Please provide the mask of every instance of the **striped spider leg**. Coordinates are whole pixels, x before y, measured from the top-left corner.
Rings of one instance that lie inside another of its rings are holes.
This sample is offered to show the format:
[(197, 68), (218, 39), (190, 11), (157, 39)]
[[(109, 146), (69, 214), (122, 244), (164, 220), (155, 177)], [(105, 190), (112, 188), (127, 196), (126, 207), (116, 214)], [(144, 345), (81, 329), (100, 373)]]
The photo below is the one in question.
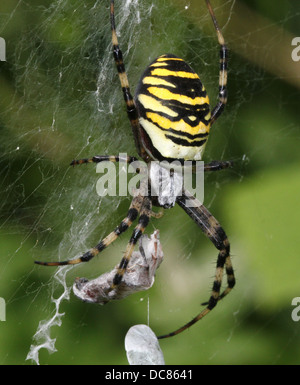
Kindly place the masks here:
[(205, 0), (214, 25), (215, 29), (217, 33), (218, 40), (220, 47), (220, 62), (219, 85), (219, 101), (212, 111), (211, 116), (211, 121), (211, 126), (221, 114), (224, 110), (225, 106), (227, 102), (227, 72), (228, 50), (226, 46), (224, 38), (220, 29), (213, 10), (209, 0)]
[[(207, 209), (192, 195), (185, 189), (182, 196), (177, 197), (177, 203), (194, 221), (219, 251), (216, 266), (215, 278), (210, 298), (208, 302), (201, 305), (208, 305), (201, 312), (190, 321), (183, 326), (173, 332), (157, 337), (161, 339), (173, 336), (182, 332), (200, 320), (212, 310), (217, 305), (218, 301), (225, 297), (232, 289), (235, 284), (235, 278), (230, 256), (230, 245), (224, 230), (219, 223)], [(220, 295), (221, 283), (222, 285), (224, 266), (227, 277), (227, 287)]]

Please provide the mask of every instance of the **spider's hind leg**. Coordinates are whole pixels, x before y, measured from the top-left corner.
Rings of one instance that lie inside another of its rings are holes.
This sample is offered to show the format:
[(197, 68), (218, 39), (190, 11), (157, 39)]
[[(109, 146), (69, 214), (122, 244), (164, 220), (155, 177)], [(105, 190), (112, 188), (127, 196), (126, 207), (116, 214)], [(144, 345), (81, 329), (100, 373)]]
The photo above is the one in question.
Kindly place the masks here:
[[(231, 291), (235, 284), (235, 279), (230, 257), (230, 245), (227, 236), (217, 220), (212, 215), (198, 200), (185, 190), (183, 196), (177, 198), (177, 202), (196, 223), (219, 251), (216, 267), (215, 277), (209, 301), (205, 303), (206, 308), (190, 321), (180, 328), (170, 333), (163, 335), (157, 338), (165, 338), (173, 336), (182, 332), (204, 317), (206, 315), (216, 306), (219, 300), (223, 298)], [(220, 294), (224, 268), (227, 276), (227, 288)], [(193, 206), (186, 203), (194, 200)]]
[(116, 227), (114, 231), (113, 231), (102, 240), (94, 247), (78, 258), (64, 261), (52, 262), (47, 262), (35, 261), (36, 264), (47, 266), (60, 266), (64, 265), (77, 264), (89, 261), (106, 248), (131, 226), (132, 222), (136, 220), (140, 211), (143, 200), (141, 196), (135, 196), (132, 201), (126, 217), (121, 221), (120, 225)]

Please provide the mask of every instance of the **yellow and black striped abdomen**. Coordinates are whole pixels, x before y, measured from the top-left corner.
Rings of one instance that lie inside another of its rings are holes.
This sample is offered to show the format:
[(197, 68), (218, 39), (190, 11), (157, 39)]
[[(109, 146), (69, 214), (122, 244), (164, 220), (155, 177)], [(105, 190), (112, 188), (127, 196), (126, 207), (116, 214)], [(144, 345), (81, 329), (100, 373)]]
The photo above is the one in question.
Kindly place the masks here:
[(209, 134), (211, 116), (209, 106), (209, 100), (205, 89), (198, 76), (186, 62), (176, 56), (168, 54), (161, 56), (149, 65), (142, 76), (135, 95), (135, 102), (138, 110), (142, 144), (151, 157), (159, 160), (166, 159), (200, 160)]

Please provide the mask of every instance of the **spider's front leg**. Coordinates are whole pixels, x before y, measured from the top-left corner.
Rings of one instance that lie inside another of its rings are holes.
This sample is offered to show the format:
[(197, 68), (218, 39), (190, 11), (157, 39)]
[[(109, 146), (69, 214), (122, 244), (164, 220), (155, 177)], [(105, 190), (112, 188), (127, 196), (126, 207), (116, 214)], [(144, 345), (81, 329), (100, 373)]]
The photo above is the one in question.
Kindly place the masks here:
[(233, 161), (212, 161), (209, 163), (205, 163), (204, 166), (204, 171), (217, 171), (232, 167), (234, 163)]
[[(187, 191), (184, 191), (183, 195), (177, 198), (177, 202), (196, 223), (219, 251), (216, 267), (215, 278), (210, 298), (208, 302), (204, 304), (208, 306), (189, 322), (175, 331), (159, 337), (160, 339), (173, 336), (182, 332), (204, 317), (206, 315), (216, 306), (219, 300), (223, 298), (231, 291), (235, 284), (235, 280), (234, 273), (230, 257), (230, 245), (227, 236), (217, 220), (212, 215), (198, 200)], [(224, 266), (227, 277), (227, 288), (220, 294), (221, 287), (223, 276)]]

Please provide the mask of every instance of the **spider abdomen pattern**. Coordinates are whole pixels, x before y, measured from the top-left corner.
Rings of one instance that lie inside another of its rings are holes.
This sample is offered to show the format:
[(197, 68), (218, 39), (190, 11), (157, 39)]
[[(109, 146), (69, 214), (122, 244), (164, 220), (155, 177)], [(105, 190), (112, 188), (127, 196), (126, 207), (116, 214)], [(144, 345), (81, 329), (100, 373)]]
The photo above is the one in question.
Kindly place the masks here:
[(141, 78), (136, 91), (135, 100), (138, 112), (142, 139), (144, 147), (151, 157), (159, 160), (166, 159), (197, 160), (201, 160), (202, 154), (208, 138), (211, 118), (208, 95), (199, 77), (191, 67), (182, 59), (174, 55), (166, 54), (155, 59), (147, 68)]

